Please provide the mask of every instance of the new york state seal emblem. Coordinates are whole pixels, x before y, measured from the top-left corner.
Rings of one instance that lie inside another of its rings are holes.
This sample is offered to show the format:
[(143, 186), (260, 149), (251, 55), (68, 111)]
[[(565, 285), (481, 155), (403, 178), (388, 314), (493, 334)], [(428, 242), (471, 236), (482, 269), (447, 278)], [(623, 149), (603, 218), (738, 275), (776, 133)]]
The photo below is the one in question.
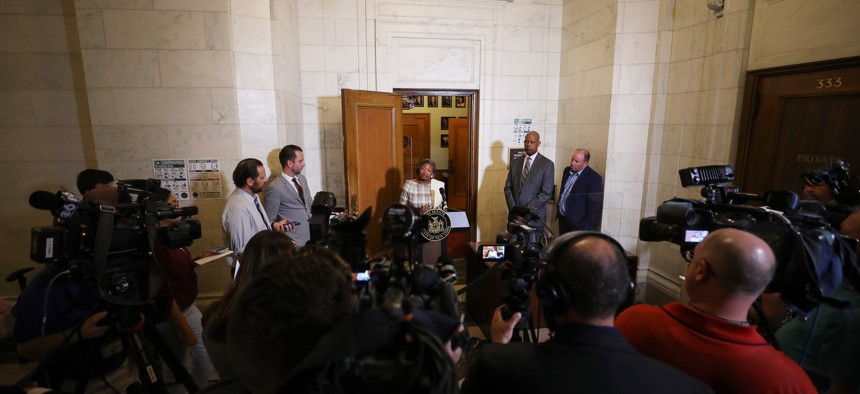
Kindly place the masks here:
[(427, 227), (421, 230), (421, 236), (428, 241), (439, 241), (447, 237), (451, 229), (451, 222), (449, 217), (445, 211), (440, 209), (429, 209), (424, 215), (427, 221)]

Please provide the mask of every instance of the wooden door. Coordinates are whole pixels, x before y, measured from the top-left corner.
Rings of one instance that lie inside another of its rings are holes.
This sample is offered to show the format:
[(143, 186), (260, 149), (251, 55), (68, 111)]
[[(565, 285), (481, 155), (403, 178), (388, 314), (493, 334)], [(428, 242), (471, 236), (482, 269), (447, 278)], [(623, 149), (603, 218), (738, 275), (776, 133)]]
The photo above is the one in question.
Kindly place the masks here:
[(371, 220), (366, 230), (368, 239), (366, 250), (372, 255), (384, 251), (380, 223), (383, 210), (391, 204), (398, 202), (403, 183), (403, 144), (401, 95), (388, 93), (342, 89), (342, 106), (345, 150), (347, 212), (360, 214), (369, 206), (372, 210)]
[(469, 164), (470, 153), (469, 144), (469, 118), (451, 118), (449, 121), (449, 144), (448, 148), (449, 157), (448, 200), (448, 204), (450, 208), (467, 211), (468, 209), (468, 188), (471, 183), (470, 177)]
[(403, 133), (404, 177), (408, 179), (414, 177), (416, 167), (418, 162), (423, 159), (430, 158), (430, 114), (424, 113), (408, 113), (403, 115)]
[(808, 170), (827, 166), (839, 158), (852, 165), (851, 174), (856, 176), (860, 170), (860, 112), (860, 59), (797, 66), (751, 73), (747, 80), (749, 88), (746, 95), (736, 168), (742, 191), (760, 194), (770, 190), (788, 189), (801, 194), (803, 187), (801, 174)]

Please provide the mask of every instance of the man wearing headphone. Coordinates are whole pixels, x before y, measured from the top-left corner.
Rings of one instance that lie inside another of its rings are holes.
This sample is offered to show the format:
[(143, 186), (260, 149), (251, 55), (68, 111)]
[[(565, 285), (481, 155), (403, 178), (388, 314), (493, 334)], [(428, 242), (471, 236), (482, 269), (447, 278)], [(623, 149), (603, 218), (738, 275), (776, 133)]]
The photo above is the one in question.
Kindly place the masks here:
[(666, 365), (645, 357), (636, 352), (613, 325), (615, 313), (632, 288), (623, 248), (610, 236), (596, 232), (578, 231), (565, 234), (554, 241), (545, 252), (545, 261), (538, 278), (538, 296), (547, 313), (547, 324), (554, 334), (551, 340), (539, 344), (507, 343), (520, 316), (517, 312), (506, 322), (500, 314), (504, 306), (497, 308), (491, 326), (492, 344), (483, 347), (468, 374), (463, 386), (463, 393), (520, 393), (524, 392), (557, 393), (577, 392), (586, 393), (707, 393), (711, 391), (706, 385)]

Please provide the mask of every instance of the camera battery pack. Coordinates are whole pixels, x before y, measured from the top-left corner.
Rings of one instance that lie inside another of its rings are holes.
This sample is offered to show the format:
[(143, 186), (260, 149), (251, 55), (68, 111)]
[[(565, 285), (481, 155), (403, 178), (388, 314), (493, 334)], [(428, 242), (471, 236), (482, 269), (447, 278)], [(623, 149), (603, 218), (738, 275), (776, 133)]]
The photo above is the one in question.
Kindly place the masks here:
[(31, 245), (30, 258), (32, 261), (45, 264), (50, 263), (59, 262), (63, 257), (66, 238), (66, 228), (55, 226), (47, 226), (45, 227), (34, 227), (31, 231)]

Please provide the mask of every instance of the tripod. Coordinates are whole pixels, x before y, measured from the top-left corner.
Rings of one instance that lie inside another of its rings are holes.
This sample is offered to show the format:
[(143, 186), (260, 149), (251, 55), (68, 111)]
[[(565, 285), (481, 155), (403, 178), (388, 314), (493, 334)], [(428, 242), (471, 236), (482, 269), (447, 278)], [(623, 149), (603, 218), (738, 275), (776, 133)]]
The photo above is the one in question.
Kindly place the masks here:
[[(162, 370), (158, 364), (159, 359), (172, 371), (177, 382), (182, 384), (190, 393), (196, 393), (198, 389), (191, 376), (168, 346), (149, 319), (145, 318), (146, 313), (136, 308), (127, 308), (111, 313), (98, 324), (110, 324), (114, 323), (128, 349), (128, 356), (138, 369), (139, 381), (128, 387), (127, 392), (136, 394), (151, 393), (168, 394), (167, 384), (162, 377)], [(27, 387), (33, 379), (49, 385), (48, 381), (42, 382), (44, 375), (52, 366), (63, 349), (67, 346), (72, 335), (69, 335), (54, 351), (50, 356), (44, 358), (34, 370), (18, 382), (16, 386)], [(91, 378), (82, 375), (74, 385), (74, 393), (84, 393)], [(84, 320), (74, 327), (73, 332), (79, 332)], [(112, 383), (105, 380), (109, 388)], [(124, 367), (117, 366), (116, 371)], [(89, 364), (91, 369), (95, 364)]]
[(123, 340), (129, 348), (131, 357), (138, 367), (141, 386), (139, 393), (168, 393), (167, 386), (160, 369), (157, 365), (158, 357), (171, 371), (177, 383), (181, 383), (190, 394), (199, 391), (191, 376), (174, 353), (170, 349), (164, 339), (158, 332), (154, 325), (147, 315), (152, 316), (153, 312), (150, 307), (148, 313), (140, 312), (133, 309), (124, 309), (120, 314), (121, 320), (116, 323), (123, 336)]
[(525, 276), (520, 276), (515, 278), (511, 278), (509, 282), (509, 292), (502, 298), (506, 305), (501, 315), (505, 320), (509, 320), (514, 313), (521, 312), (521, 317), (514, 329), (511, 342), (527, 342), (538, 343), (538, 338), (536, 330), (530, 323), (532, 320), (532, 315), (529, 308), (530, 300), (529, 291), (534, 281), (533, 277)]

